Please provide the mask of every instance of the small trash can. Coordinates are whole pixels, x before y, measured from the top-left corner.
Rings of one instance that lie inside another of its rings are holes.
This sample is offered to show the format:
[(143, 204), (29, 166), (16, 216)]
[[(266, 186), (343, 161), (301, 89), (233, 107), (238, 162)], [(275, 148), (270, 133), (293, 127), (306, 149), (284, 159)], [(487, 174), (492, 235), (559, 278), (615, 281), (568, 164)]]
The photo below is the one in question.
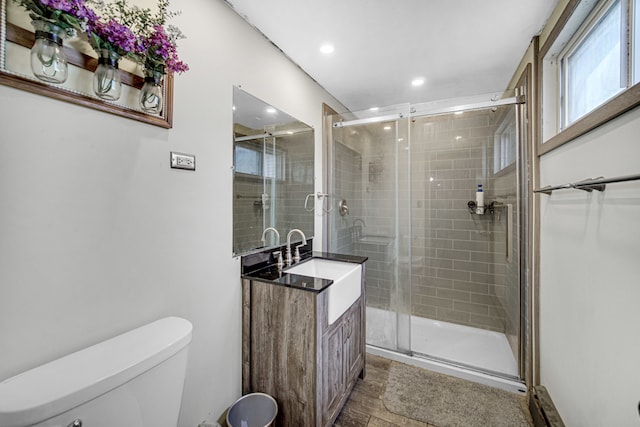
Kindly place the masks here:
[(264, 393), (252, 393), (244, 396), (237, 400), (228, 410), (226, 420), (229, 427), (266, 427), (273, 426), (278, 410), (277, 403), (273, 397)]

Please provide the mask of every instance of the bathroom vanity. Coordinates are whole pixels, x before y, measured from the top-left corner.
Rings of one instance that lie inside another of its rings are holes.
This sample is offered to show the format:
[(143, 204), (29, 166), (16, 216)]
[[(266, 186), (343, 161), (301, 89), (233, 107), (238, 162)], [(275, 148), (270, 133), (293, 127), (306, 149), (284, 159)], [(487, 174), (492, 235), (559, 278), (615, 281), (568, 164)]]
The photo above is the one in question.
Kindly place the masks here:
[(364, 378), (365, 331), (365, 294), (364, 271), (366, 258), (360, 257), (313, 253), (313, 257), (282, 271), (272, 265), (242, 276), (243, 324), (243, 350), (242, 383), (243, 394), (254, 392), (264, 392), (274, 397), (278, 404), (277, 426), (331, 426), (349, 395), (358, 377)]

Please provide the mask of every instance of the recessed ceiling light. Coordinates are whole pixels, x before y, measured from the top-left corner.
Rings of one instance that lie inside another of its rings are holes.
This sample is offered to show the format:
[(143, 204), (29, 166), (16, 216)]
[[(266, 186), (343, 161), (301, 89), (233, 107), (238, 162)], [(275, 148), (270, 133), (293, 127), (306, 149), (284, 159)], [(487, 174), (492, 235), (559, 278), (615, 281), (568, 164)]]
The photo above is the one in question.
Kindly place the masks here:
[(462, 136), (456, 136), (455, 139), (457, 140), (461, 140), (462, 138)]
[(326, 43), (328, 44), (324, 44), (320, 47), (320, 51), (324, 54), (330, 54), (334, 52), (334, 47), (332, 44)]
[(458, 111), (453, 114), (457, 115), (461, 115), (465, 112), (463, 111)]
[(387, 130), (391, 130), (391, 126), (384, 126), (384, 128), (382, 129)]
[(379, 109), (379, 107), (372, 107), (368, 110), (373, 111), (378, 111)]
[(267, 107), (266, 112), (272, 114), (276, 113), (276, 109), (272, 107)]
[(416, 87), (419, 86), (423, 85), (425, 81), (424, 80), (423, 78), (417, 78), (413, 80), (412, 80), (411, 84)]

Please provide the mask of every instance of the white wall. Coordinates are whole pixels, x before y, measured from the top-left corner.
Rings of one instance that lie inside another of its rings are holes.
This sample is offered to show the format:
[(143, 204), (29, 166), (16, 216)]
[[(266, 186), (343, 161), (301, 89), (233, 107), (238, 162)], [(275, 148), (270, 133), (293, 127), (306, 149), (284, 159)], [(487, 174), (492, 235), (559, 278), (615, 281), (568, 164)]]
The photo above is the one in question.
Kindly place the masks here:
[[(181, 56), (192, 69), (175, 80), (174, 129), (166, 130), (0, 85), (0, 380), (169, 314), (185, 317), (195, 325), (179, 425), (192, 427), (205, 418), (216, 419), (241, 393), (241, 312), (239, 264), (232, 254), (232, 85), (241, 85), (244, 89), (316, 128), (316, 156), (320, 155), (322, 101), (341, 111), (342, 107), (220, 0), (174, 0), (171, 7), (183, 13), (172, 21), (189, 37), (178, 44)], [(169, 151), (196, 154), (197, 172), (169, 169)], [(320, 168), (316, 166), (316, 189), (320, 190)]]
[[(638, 404), (640, 397), (640, 333), (640, 181), (607, 185), (605, 193), (568, 190), (554, 192), (551, 197), (541, 195), (540, 347), (541, 383), (545, 385), (567, 426), (639, 426)], [(541, 160), (541, 185), (557, 185), (598, 176), (612, 177), (640, 173), (640, 109), (636, 109), (588, 134), (545, 155)]]

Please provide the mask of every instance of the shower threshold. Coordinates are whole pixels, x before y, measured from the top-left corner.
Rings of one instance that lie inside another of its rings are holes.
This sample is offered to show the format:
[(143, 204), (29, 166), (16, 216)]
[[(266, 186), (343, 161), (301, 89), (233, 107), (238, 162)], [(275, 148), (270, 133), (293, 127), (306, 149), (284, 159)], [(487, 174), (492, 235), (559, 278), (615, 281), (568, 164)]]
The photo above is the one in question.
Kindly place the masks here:
[(415, 316), (411, 316), (411, 355), (389, 350), (395, 347), (394, 312), (367, 307), (367, 352), (401, 362), (518, 393), (525, 392), (525, 387), (517, 377), (517, 363), (504, 334)]

